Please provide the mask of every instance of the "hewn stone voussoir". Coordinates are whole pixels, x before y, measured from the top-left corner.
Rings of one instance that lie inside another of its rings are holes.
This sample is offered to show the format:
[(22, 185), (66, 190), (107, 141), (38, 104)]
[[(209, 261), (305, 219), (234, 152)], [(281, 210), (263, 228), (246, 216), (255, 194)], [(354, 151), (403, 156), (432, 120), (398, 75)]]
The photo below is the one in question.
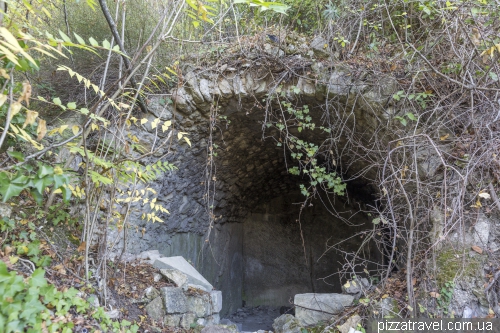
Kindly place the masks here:
[(191, 94), (195, 103), (203, 103), (204, 99), (202, 94), (200, 90), (198, 78), (196, 76), (194, 72), (188, 72), (185, 76), (186, 84), (187, 82), (186, 87), (185, 89), (189, 91)]
[(200, 81), (199, 85), (200, 87), (200, 91), (203, 97), (206, 102), (212, 102), (213, 100), (213, 98), (211, 92), (211, 83), (209, 80), (202, 78)]
[(226, 79), (224, 78), (220, 78), (218, 81), (218, 87), (221, 93), (221, 97), (227, 99), (233, 96), (233, 92), (231, 83)]

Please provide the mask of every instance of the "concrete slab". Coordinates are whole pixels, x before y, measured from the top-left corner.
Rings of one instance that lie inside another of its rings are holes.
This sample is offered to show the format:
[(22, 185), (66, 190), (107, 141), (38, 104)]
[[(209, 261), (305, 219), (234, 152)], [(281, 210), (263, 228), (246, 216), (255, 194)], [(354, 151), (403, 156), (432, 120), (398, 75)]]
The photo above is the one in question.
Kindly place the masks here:
[(187, 275), (189, 283), (203, 286), (206, 290), (211, 291), (213, 287), (194, 267), (181, 256), (176, 256), (174, 257), (165, 257), (157, 259), (154, 263), (154, 267), (160, 269), (176, 269)]

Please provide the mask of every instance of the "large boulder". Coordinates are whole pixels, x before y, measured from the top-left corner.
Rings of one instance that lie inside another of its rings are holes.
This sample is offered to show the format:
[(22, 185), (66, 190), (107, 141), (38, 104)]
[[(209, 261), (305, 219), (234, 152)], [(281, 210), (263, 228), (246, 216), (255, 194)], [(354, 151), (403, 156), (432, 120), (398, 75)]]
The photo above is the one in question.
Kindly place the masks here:
[(354, 300), (354, 296), (350, 295), (330, 293), (332, 294), (307, 293), (305, 294), (296, 294), (294, 300), (295, 310), (295, 314), (301, 325), (306, 326), (310, 326), (318, 324), (320, 322), (327, 322), (334, 316), (342, 312), (346, 307), (351, 306)]

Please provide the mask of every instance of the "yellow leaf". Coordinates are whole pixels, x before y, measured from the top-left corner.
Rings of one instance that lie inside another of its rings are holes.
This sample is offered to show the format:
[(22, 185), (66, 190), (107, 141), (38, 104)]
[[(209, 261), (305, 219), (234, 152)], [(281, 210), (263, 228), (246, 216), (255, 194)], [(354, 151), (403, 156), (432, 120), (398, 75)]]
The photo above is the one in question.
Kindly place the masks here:
[(26, 118), (24, 123), (22, 127), (24, 129), (27, 125), (31, 125), (34, 124), (35, 121), (38, 116), (38, 112), (30, 110), (26, 110)]
[(4, 68), (0, 68), (0, 76), (6, 79), (10, 79), (10, 77), (7, 73), (7, 72)]
[(21, 95), (18, 101), (21, 102), (24, 100), (26, 103), (28, 107), (29, 105), (29, 100), (31, 96), (32, 90), (32, 88), (29, 82), (28, 81), (24, 81), (26, 82), (23, 82), (23, 90)]
[(440, 137), (440, 140), (443, 141), (447, 139), (450, 135), (449, 133), (445, 135)]
[(61, 136), (66, 128), (67, 129), (69, 126), (67, 125), (62, 125), (59, 129), (59, 131), (58, 131)]
[(22, 106), (19, 102), (15, 102), (11, 104), (11, 112), (10, 119), (12, 119), (20, 110)]
[(157, 118), (151, 122), (151, 128), (154, 129), (156, 128), (160, 120)]
[(346, 289), (350, 287), (351, 286), (350, 281), (347, 281), (344, 285), (344, 286)]
[(18, 52), (22, 49), (21, 48), (17, 40), (5, 27), (1, 27), (0, 30), (0, 34), (6, 41), (9, 45), (10, 48), (17, 53)]
[(148, 122), (148, 119), (144, 118), (143, 119), (142, 118), (140, 122), (141, 124), (142, 125)]
[(188, 137), (184, 137), (184, 139), (188, 144), (191, 148), (191, 143)]
[(46, 126), (46, 121), (43, 119), (39, 119), (37, 130), (37, 139), (38, 141), (42, 140), (44, 136), (45, 136), (47, 131)]
[(0, 95), (0, 106), (1, 106), (5, 103), (7, 99), (7, 95), (1, 94)]
[(131, 121), (128, 119), (126, 119), (126, 124), (129, 129), (131, 125)]
[(99, 126), (93, 123), (92, 122), (91, 127), (92, 131), (100, 129), (99, 128)]
[(19, 257), (15, 256), (10, 256), (9, 259), (10, 263), (13, 264), (17, 263), (17, 262), (19, 259)]
[(74, 135), (77, 135), (79, 131), (79, 126), (77, 125), (73, 125), (72, 127), (72, 131)]
[(62, 175), (63, 173), (63, 169), (62, 171), (61, 167), (57, 166), (55, 167), (54, 168), (54, 174), (58, 175)]

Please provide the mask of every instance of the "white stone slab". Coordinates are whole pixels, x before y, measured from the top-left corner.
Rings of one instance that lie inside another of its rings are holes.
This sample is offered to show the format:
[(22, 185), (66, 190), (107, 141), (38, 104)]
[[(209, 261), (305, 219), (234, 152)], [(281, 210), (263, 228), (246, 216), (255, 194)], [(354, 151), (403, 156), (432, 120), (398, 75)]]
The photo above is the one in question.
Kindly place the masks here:
[(189, 283), (203, 286), (206, 290), (211, 291), (213, 287), (194, 267), (181, 256), (176, 256), (174, 257), (165, 257), (157, 259), (154, 263), (154, 267), (160, 269), (176, 269), (187, 275)]

